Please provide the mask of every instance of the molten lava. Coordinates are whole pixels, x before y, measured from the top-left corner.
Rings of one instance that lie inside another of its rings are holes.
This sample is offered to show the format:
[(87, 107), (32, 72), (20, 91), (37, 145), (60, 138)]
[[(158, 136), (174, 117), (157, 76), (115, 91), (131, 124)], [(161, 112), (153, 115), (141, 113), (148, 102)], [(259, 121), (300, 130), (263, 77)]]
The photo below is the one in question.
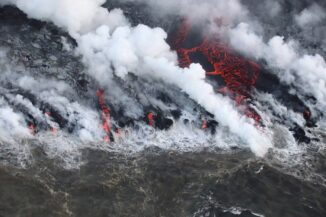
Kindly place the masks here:
[(205, 120), (203, 120), (202, 124), (202, 128), (203, 130), (207, 129), (207, 121)]
[(198, 56), (204, 56), (206, 64), (212, 69), (210, 70), (206, 70), (206, 75), (214, 79), (219, 77), (223, 79), (225, 86), (218, 89), (219, 92), (229, 96), (236, 101), (236, 105), (244, 107), (244, 114), (259, 123), (261, 122), (261, 118), (246, 102), (250, 97), (250, 92), (255, 85), (260, 72), (260, 66), (256, 63), (240, 56), (235, 53), (226, 45), (216, 38), (204, 38), (200, 44), (196, 46), (186, 46), (185, 43), (189, 37), (191, 28), (187, 21), (183, 21), (175, 39), (173, 43), (173, 48), (177, 51), (179, 59), (179, 63), (181, 67), (187, 67), (192, 63), (196, 61), (203, 65), (202, 60), (199, 60)]
[(106, 136), (104, 137), (104, 141), (106, 142), (110, 142), (111, 141), (110, 136), (111, 131), (110, 126), (110, 111), (108, 106), (106, 105), (105, 100), (104, 90), (100, 89), (99, 88), (96, 92), (96, 94), (98, 98), (98, 102), (101, 110), (102, 121), (102, 125), (104, 132), (105, 130)]
[(154, 115), (151, 111), (150, 114), (149, 112), (147, 116), (148, 120), (148, 124), (153, 127), (155, 127), (155, 124)]

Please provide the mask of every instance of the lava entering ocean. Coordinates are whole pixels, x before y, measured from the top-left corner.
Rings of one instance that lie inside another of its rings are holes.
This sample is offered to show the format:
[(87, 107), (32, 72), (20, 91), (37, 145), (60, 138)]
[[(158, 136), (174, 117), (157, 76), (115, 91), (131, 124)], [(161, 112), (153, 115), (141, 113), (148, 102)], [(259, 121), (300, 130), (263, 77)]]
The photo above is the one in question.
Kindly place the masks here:
[(204, 37), (201, 41), (199, 45), (194, 45), (193, 41), (189, 40), (194, 38), (192, 35), (192, 28), (188, 21), (184, 20), (181, 24), (172, 43), (172, 47), (177, 51), (179, 59), (179, 65), (182, 67), (187, 67), (192, 63), (196, 62), (201, 64), (206, 71), (207, 78), (218, 80), (222, 78), (224, 85), (223, 87), (219, 87), (217, 91), (225, 95), (229, 96), (236, 101), (237, 106), (241, 106), (243, 108), (243, 113), (248, 117), (254, 119), (257, 124), (261, 122), (261, 116), (252, 108), (251, 108), (247, 102), (250, 98), (251, 89), (256, 85), (256, 82), (260, 73), (260, 66), (256, 63), (241, 56), (232, 51), (228, 46), (216, 38)]
[(103, 129), (104, 131), (106, 135), (105, 134), (104, 140), (105, 142), (109, 142), (112, 140), (111, 137), (110, 120), (110, 111), (108, 106), (106, 105), (105, 100), (104, 90), (100, 89), (99, 88), (96, 92), (97, 98), (98, 96), (98, 101), (101, 111), (101, 113), (103, 124), (102, 123)]

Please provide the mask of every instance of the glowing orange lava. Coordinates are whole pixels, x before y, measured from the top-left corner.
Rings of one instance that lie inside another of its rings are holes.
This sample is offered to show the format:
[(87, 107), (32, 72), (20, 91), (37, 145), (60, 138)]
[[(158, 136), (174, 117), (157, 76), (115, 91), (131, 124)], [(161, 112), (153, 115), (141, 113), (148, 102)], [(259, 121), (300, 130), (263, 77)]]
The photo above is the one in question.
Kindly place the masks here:
[(148, 112), (147, 119), (148, 117), (148, 122), (150, 126), (155, 127), (155, 124), (154, 115), (151, 111), (149, 114)]
[(105, 130), (106, 136), (104, 137), (104, 141), (106, 142), (110, 142), (111, 139), (110, 138), (111, 129), (110, 128), (110, 111), (108, 106), (106, 105), (105, 100), (104, 90), (100, 89), (99, 88), (96, 92), (96, 94), (98, 98), (98, 102), (101, 110), (102, 121), (102, 125), (104, 132)]
[(181, 23), (177, 36), (173, 43), (173, 47), (177, 51), (179, 58), (179, 63), (181, 67), (188, 67), (193, 61), (193, 56), (197, 55), (201, 55), (205, 57), (212, 69), (212, 71), (207, 71), (206, 75), (213, 78), (219, 76), (223, 79), (225, 86), (217, 90), (220, 91), (219, 92), (229, 96), (236, 101), (236, 105), (244, 107), (244, 114), (259, 123), (261, 122), (261, 118), (254, 109), (250, 108), (246, 102), (250, 97), (250, 93), (252, 89), (256, 84), (257, 79), (260, 73), (260, 66), (256, 63), (238, 55), (234, 52), (225, 44), (215, 38), (204, 38), (200, 44), (189, 48), (185, 48), (184, 44), (189, 36), (191, 28), (186, 20)]
[(207, 129), (207, 121), (205, 120), (203, 120), (202, 124), (202, 128), (203, 130)]

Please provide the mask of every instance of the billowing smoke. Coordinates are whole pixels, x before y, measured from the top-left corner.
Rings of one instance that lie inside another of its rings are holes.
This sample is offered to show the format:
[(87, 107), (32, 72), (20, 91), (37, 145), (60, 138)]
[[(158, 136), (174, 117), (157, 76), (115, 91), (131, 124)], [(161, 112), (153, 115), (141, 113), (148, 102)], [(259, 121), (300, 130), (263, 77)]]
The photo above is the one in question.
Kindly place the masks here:
[(297, 24), (302, 28), (307, 28), (307, 26), (313, 26), (323, 21), (326, 17), (326, 13), (324, 9), (317, 4), (315, 3), (303, 10), (297, 15), (294, 17)]
[[(231, 99), (216, 92), (211, 84), (205, 80), (205, 70), (198, 64), (192, 64), (188, 67), (182, 68), (178, 66), (178, 57), (176, 52), (172, 51), (167, 42), (167, 34), (162, 28), (152, 28), (142, 24), (133, 27), (120, 9), (115, 9), (108, 11), (103, 5), (105, 0), (5, 0), (0, 3), (14, 5), (26, 13), (29, 17), (45, 21), (49, 21), (68, 32), (77, 42), (76, 54), (81, 56), (89, 75), (97, 81), (105, 91), (114, 91), (114, 78), (118, 78), (123, 82), (131, 74), (158, 84), (162, 82), (176, 86), (207, 111), (212, 114), (220, 124), (245, 142), (256, 155), (263, 156), (272, 145), (272, 124), (262, 130), (251, 120), (241, 114)], [(288, 1), (264, 1), (255, 5), (256, 12), (252, 13), (250, 5), (238, 0), (223, 1), (203, 0), (160, 1), (148, 0), (122, 0), (119, 2), (129, 2), (144, 3), (150, 6), (155, 14), (160, 15), (163, 19), (168, 16), (178, 16), (189, 20), (195, 25), (203, 26), (201, 31), (212, 37), (218, 37), (228, 43), (235, 50), (249, 57), (261, 62), (266, 62), (266, 67), (279, 78), (282, 83), (288, 85), (300, 97), (311, 96), (316, 99), (316, 103), (308, 106), (322, 112), (326, 106), (326, 63), (323, 57), (324, 48), (317, 50), (311, 49), (289, 33), (275, 32), (273, 28), (268, 29), (265, 21), (259, 17), (267, 14), (270, 18), (280, 15)], [(62, 89), (54, 87), (52, 91), (45, 91), (40, 96), (44, 102), (51, 101), (61, 113), (67, 114), (81, 127), (77, 134), (83, 140), (93, 141), (103, 137), (98, 131), (98, 126), (101, 121), (99, 116), (80, 104), (71, 102), (60, 94), (70, 92), (68, 86)], [(304, 34), (307, 28), (322, 26), (326, 18), (323, 6), (317, 3), (312, 3), (294, 11), (289, 21), (302, 31), (301, 37), (312, 38)], [(26, 135), (30, 134), (20, 117), (13, 113), (4, 103), (1, 107), (5, 113), (12, 117), (10, 122), (6, 119), (0, 119), (0, 129), (11, 126), (18, 130), (15, 134)], [(304, 121), (291, 111), (291, 115), (301, 127)], [(277, 109), (284, 108), (275, 102), (271, 96), (270, 103)], [(265, 111), (269, 109), (258, 103), (258, 107)], [(264, 115), (268, 117), (273, 115), (261, 112), (261, 116), (265, 119)], [(53, 126), (50, 120), (44, 120), (48, 125)], [(282, 110), (281, 115), (285, 116), (286, 111)], [(16, 98), (15, 103), (23, 99)], [(90, 122), (99, 123), (91, 126)], [(135, 108), (134, 114), (140, 112)], [(34, 111), (36, 117), (38, 111)]]
[[(240, 115), (233, 105), (233, 103), (225, 97), (215, 94), (212, 86), (204, 81), (205, 76), (205, 72), (200, 65), (193, 64), (188, 68), (182, 69), (177, 66), (177, 57), (175, 53), (171, 51), (166, 41), (167, 35), (162, 29), (156, 28), (152, 29), (144, 25), (140, 25), (132, 28), (128, 23), (120, 10), (114, 10), (109, 12), (100, 5), (105, 1), (94, 1), (90, 0), (76, 1), (72, 0), (68, 1), (56, 1), (52, 0), (46, 1), (33, 0), (33, 1), (18, 0), (10, 2), (33, 18), (49, 21), (67, 30), (76, 40), (78, 44), (77, 52), (83, 56), (83, 61), (88, 68), (90, 75), (94, 76), (100, 83), (104, 86), (109, 84), (113, 74), (122, 78), (127, 74), (131, 72), (139, 76), (148, 76), (176, 85), (193, 99), (214, 115), (219, 122), (245, 141), (257, 155), (262, 156), (272, 144), (267, 135), (261, 132), (246, 118)], [(238, 1), (232, 1), (226, 5), (222, 3), (218, 5), (221, 11), (227, 7), (236, 9), (230, 14), (230, 18), (239, 14), (240, 10)], [(62, 99), (57, 102), (58, 106), (66, 104)], [(207, 2), (205, 7), (209, 8), (210, 4)]]
[(57, 1), (53, 0), (42, 1), (36, 0), (29, 1), (21, 0), (6, 0), (1, 2), (4, 4), (11, 4), (15, 5), (20, 9), (33, 18), (38, 19), (45, 21), (50, 21), (60, 27), (66, 29), (69, 33), (74, 34), (79, 32), (88, 31), (99, 25), (105, 25), (114, 26), (123, 24), (127, 22), (123, 16), (122, 11), (118, 10), (109, 13), (107, 9), (100, 7), (106, 0), (83, 0), (79, 1), (75, 0), (70, 0), (66, 1), (62, 0)]
[(1, 104), (0, 113), (1, 117), (0, 121), (1, 135), (0, 139), (9, 142), (11, 141), (13, 136), (18, 135), (24, 136), (25, 137), (29, 137), (31, 136), (29, 130), (23, 125), (24, 121), (23, 117), (14, 112), (8, 105), (6, 105), (4, 101), (0, 97), (0, 106)]
[[(156, 9), (154, 13), (176, 14), (191, 19), (193, 22), (204, 23), (203, 31), (208, 35), (211, 30), (213, 34), (218, 35), (228, 41), (233, 48), (248, 56), (261, 60), (265, 60), (281, 80), (287, 84), (295, 86), (300, 93), (311, 95), (317, 98), (320, 110), (325, 109), (325, 77), (326, 71), (324, 55), (326, 50), (325, 47), (325, 29), (326, 13), (324, 1), (295, 1), (293, 2), (285, 0), (273, 1), (242, 1), (236, 0), (226, 1), (207, 0), (203, 1), (191, 0), (172, 1), (136, 0), (122, 0), (126, 2), (143, 2)], [(310, 47), (314, 47), (318, 44), (322, 46), (320, 49), (310, 49), (308, 45), (300, 43), (304, 40), (307, 41), (312, 40)], [(274, 23), (270, 20), (275, 20), (278, 26), (276, 29), (275, 35), (271, 34)], [(220, 19), (223, 21), (217, 25), (215, 20)], [(269, 20), (265, 17), (269, 14)], [(282, 29), (282, 25), (288, 25)]]
[[(265, 43), (262, 37), (258, 35), (245, 23), (241, 23), (235, 28), (230, 30), (230, 43), (240, 51), (257, 59), (264, 59), (282, 81), (287, 84), (295, 86), (300, 92), (312, 95), (318, 100), (318, 103), (321, 108), (325, 108), (326, 91), (325, 87), (326, 63), (324, 58), (319, 54), (307, 54), (297, 41), (290, 39), (286, 41), (284, 37), (280, 36), (274, 36)], [(238, 46), (241, 44), (245, 46)]]

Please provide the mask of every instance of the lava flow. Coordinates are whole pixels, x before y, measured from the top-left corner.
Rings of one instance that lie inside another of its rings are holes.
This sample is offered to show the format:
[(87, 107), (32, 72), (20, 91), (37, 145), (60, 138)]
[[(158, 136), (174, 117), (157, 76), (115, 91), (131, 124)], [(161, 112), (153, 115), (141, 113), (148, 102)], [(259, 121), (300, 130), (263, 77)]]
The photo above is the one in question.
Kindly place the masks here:
[(110, 111), (108, 106), (106, 105), (105, 100), (104, 90), (100, 89), (99, 88), (96, 92), (96, 94), (98, 98), (98, 102), (101, 110), (102, 121), (102, 125), (104, 132), (105, 130), (106, 136), (104, 137), (104, 141), (106, 142), (110, 142), (111, 140), (110, 136), (111, 132), (110, 125)]
[(247, 117), (254, 119), (257, 123), (261, 123), (261, 118), (254, 109), (250, 108), (246, 102), (250, 97), (250, 92), (255, 85), (260, 72), (260, 66), (254, 62), (246, 59), (232, 52), (230, 48), (219, 40), (215, 38), (207, 38), (202, 39), (200, 44), (196, 46), (189, 46), (189, 40), (191, 32), (191, 27), (186, 20), (182, 22), (172, 46), (177, 51), (179, 59), (179, 63), (181, 67), (188, 67), (191, 63), (198, 62), (203, 65), (206, 71), (206, 75), (214, 79), (222, 78), (225, 85), (221, 88), (218, 89), (219, 92), (229, 96), (236, 101), (236, 104), (245, 108), (243, 112)]
[(148, 120), (148, 124), (153, 127), (155, 127), (155, 124), (154, 115), (151, 111), (150, 114), (149, 112), (147, 116)]

